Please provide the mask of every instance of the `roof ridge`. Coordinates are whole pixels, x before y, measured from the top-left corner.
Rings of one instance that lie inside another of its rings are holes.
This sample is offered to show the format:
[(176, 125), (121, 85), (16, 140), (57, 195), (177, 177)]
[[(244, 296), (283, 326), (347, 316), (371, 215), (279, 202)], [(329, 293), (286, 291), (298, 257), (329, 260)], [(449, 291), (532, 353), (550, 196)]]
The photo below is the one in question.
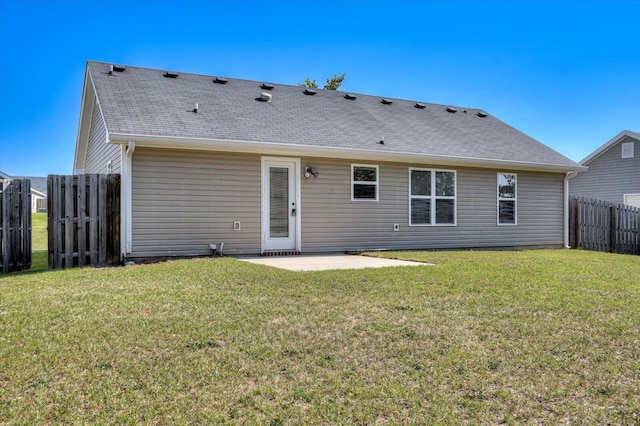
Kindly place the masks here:
[[(87, 64), (91, 63), (109, 65), (121, 65), (127, 68), (149, 71), (164, 72), (170, 71), (180, 74), (201, 77), (212, 78), (221, 77), (230, 81), (234, 81), (250, 83), (260, 83), (258, 84), (270, 83), (279, 86), (304, 89), (306, 86), (298, 84), (295, 85), (286, 83), (282, 83), (269, 80), (259, 80), (244, 78), (233, 77), (217, 74), (208, 74), (188, 72), (167, 68), (158, 68), (144, 67), (119, 63), (92, 60), (88, 60)], [(389, 96), (351, 91), (347, 91), (333, 90), (321, 88), (314, 88), (314, 90), (330, 93), (352, 94), (358, 97), (365, 97), (373, 99), (386, 99), (398, 102), (419, 103), (427, 106), (442, 107), (449, 107), (461, 110), (466, 110), (486, 112), (483, 108), (472, 107), (460, 105), (435, 103), (433, 102), (415, 99), (411, 99)]]

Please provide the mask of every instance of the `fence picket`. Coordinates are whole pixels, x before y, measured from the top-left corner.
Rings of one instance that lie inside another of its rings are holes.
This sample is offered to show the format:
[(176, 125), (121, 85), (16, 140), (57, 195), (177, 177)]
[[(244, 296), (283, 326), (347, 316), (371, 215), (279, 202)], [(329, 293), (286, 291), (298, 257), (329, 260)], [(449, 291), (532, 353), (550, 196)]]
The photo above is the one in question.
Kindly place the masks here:
[(77, 206), (77, 248), (78, 256), (77, 265), (80, 267), (86, 265), (86, 222), (85, 224), (86, 216), (86, 186), (82, 182), (78, 182), (77, 187), (77, 198), (76, 202)]
[(49, 267), (54, 269), (88, 265), (99, 266), (118, 263), (120, 259), (120, 233), (109, 233), (109, 224), (119, 219), (119, 200), (120, 184), (119, 175), (108, 175), (88, 174), (84, 175), (66, 176), (48, 175), (48, 188), (50, 192), (48, 211), (50, 228), (49, 243)]
[(29, 179), (14, 179), (7, 186), (0, 189), (0, 271), (4, 273), (13, 271), (17, 271), (30, 268), (32, 263), (31, 246), (31, 184)]
[(640, 255), (640, 209), (622, 204), (618, 204), (582, 197), (572, 196), (569, 205), (570, 228), (569, 233), (570, 237), (570, 247), (575, 248), (606, 252)]

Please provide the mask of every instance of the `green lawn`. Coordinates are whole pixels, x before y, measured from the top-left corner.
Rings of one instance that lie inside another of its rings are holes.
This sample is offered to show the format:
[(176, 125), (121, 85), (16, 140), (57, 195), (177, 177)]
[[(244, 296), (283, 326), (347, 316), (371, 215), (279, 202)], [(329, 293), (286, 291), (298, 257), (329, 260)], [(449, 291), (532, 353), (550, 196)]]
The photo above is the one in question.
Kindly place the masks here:
[(246, 263), (230, 258), (186, 260), (141, 266), (15, 273), (0, 276), (0, 424), (479, 424), (639, 424), (640, 412), (640, 257), (577, 251), (542, 251), (508, 252), (398, 252), (383, 255), (432, 262), (435, 266), (316, 272), (292, 272)]
[(35, 271), (46, 270), (48, 266), (47, 252), (48, 248), (47, 219), (47, 213), (32, 213), (32, 263), (31, 272)]

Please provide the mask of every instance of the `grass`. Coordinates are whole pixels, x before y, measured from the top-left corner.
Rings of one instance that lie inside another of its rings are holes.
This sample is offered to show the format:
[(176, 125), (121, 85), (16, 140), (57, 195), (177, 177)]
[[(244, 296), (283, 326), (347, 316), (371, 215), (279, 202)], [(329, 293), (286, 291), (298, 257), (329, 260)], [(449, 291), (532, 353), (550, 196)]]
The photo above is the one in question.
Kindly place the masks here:
[(640, 420), (640, 265), (638, 257), (578, 251), (522, 251), (518, 252), (396, 252), (383, 255), (432, 262), (435, 266), (315, 272), (290, 272), (225, 258), (187, 260), (130, 267), (16, 273), (0, 276), (0, 423), (15, 424), (313, 424), (568, 424), (638, 424)]
[(47, 252), (48, 248), (47, 219), (47, 213), (32, 213), (32, 265), (30, 269), (32, 272), (37, 271), (46, 270), (48, 266)]

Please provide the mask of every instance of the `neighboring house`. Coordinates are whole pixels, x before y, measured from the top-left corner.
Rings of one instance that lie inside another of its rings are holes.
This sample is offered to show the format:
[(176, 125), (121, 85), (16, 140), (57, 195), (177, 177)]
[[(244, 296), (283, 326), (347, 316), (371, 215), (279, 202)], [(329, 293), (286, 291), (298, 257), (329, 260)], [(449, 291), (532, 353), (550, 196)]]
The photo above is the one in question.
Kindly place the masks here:
[(211, 254), (210, 244), (224, 244), (225, 254), (324, 252), (369, 249), (424, 249), (514, 247), (561, 247), (566, 244), (567, 176), (585, 168), (481, 110), (286, 85), (87, 62), (74, 167), (75, 173), (120, 173), (122, 177), (122, 251), (127, 258)]
[(47, 178), (42, 177), (20, 176), (12, 176), (5, 174), (7, 173), (0, 172), (0, 189), (5, 187), (10, 182), (14, 179), (29, 179), (31, 183), (31, 211), (33, 212), (46, 211), (47, 203), (46, 199), (47, 195)]
[(9, 184), (11, 180), (11, 176), (1, 171), (0, 172), (0, 190), (4, 189), (5, 186)]
[(622, 203), (640, 208), (640, 133), (627, 130), (624, 130), (581, 161), (581, 165), (588, 166), (588, 171), (581, 173), (570, 181), (570, 194), (593, 198), (615, 203)]

